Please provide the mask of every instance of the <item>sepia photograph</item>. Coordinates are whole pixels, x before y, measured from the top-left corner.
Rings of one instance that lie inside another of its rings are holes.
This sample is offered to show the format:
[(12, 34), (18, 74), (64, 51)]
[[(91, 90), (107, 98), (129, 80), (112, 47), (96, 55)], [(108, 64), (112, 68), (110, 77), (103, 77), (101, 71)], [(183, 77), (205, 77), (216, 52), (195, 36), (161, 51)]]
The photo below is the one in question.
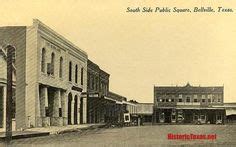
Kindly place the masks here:
[(232, 147), (236, 145), (236, 95), (236, 45), (236, 1), (232, 0), (187, 0), (118, 0), (114, 1), (76, 0), (0, 0), (0, 147), (102, 147), (161, 147), (178, 146), (182, 147), (195, 146), (211, 147), (216, 146)]

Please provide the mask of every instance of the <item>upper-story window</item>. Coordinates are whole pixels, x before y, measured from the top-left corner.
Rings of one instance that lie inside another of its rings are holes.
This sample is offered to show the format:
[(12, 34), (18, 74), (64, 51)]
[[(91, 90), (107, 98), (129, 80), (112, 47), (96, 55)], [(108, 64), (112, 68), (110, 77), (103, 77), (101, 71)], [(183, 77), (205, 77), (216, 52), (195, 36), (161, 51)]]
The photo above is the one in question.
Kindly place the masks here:
[(221, 101), (221, 98), (218, 98), (218, 103), (222, 102)]
[(81, 68), (81, 85), (83, 85), (83, 78), (84, 68)]
[(75, 83), (78, 83), (78, 65), (75, 65)]
[(203, 104), (205, 101), (205, 99), (202, 99)]
[(195, 103), (199, 101), (198, 100), (197, 98), (194, 98), (194, 101)]
[(63, 76), (63, 59), (64, 58), (60, 57), (60, 61), (59, 70), (59, 77), (62, 78)]
[(54, 70), (55, 58), (55, 54), (53, 52), (51, 55), (51, 74), (54, 75)]
[(190, 97), (187, 97), (186, 100), (187, 103), (191, 102), (190, 101)]
[(72, 62), (70, 60), (69, 65), (69, 81), (72, 81)]
[(45, 72), (45, 68), (46, 60), (45, 62), (46, 58), (46, 51), (44, 47), (42, 50), (41, 64), (41, 72)]
[(208, 99), (208, 103), (211, 103), (211, 99)]
[(178, 102), (183, 102), (183, 99), (179, 98), (181, 99), (178, 99)]

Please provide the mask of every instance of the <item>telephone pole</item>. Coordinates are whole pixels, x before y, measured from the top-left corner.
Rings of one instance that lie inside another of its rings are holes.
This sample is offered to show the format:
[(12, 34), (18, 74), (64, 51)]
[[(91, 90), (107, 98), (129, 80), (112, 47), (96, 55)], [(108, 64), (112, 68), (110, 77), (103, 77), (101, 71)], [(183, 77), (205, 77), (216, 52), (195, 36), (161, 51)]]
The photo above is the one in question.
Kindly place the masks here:
[(9, 45), (5, 48), (7, 49), (7, 91), (6, 108), (6, 135), (5, 133), (6, 137), (6, 141), (9, 143), (12, 139), (12, 95), (13, 97), (12, 90), (12, 77), (13, 65), (12, 67), (13, 61), (13, 55), (14, 47)]

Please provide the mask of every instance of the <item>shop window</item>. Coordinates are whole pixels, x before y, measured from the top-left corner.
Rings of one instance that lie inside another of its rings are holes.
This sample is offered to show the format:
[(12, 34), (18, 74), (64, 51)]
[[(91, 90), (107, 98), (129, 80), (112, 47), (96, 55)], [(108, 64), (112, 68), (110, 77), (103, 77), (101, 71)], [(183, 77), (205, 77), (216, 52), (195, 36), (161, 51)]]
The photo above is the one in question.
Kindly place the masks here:
[(176, 116), (174, 115), (172, 115), (172, 120), (175, 120), (176, 118)]
[(205, 120), (205, 115), (201, 115), (201, 120)]
[(198, 120), (198, 115), (194, 115), (194, 120)]

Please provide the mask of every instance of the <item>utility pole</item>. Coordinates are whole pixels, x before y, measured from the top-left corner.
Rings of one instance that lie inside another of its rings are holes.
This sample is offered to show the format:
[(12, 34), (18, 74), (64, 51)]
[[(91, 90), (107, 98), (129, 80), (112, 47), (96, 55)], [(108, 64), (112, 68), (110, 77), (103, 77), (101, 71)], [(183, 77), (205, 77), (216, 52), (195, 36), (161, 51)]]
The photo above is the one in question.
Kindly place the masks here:
[(13, 55), (14, 47), (13, 47), (9, 45), (7, 47), (7, 91), (6, 108), (6, 140), (8, 144), (12, 139), (12, 95), (13, 97), (12, 90), (12, 77), (13, 65), (12, 67), (13, 61)]

